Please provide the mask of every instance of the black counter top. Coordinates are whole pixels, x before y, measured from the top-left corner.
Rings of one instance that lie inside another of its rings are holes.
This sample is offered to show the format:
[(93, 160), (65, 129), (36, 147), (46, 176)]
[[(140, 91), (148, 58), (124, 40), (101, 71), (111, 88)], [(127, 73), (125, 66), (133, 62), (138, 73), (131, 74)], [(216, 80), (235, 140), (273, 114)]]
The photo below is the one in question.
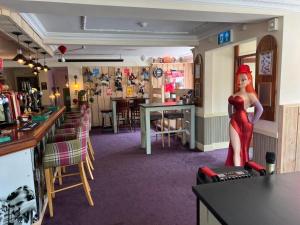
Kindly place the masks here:
[(221, 183), (213, 183), (194, 186), (193, 190), (196, 195), (213, 214), (218, 219), (221, 224), (236, 225), (300, 225), (300, 173), (295, 173), (283, 174), (261, 177), (255, 177), (247, 179), (234, 180)]

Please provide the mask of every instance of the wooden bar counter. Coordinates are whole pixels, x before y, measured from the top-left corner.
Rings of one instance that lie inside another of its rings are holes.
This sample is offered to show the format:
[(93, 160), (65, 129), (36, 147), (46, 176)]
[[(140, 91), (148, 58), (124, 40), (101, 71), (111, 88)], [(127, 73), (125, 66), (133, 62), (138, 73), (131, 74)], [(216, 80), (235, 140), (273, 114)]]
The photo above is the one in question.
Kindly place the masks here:
[(41, 122), (38, 127), (31, 131), (26, 131), (22, 132), (17, 130), (17, 126), (15, 126), (8, 128), (2, 130), (9, 131), (12, 138), (12, 141), (0, 144), (0, 157), (4, 155), (23, 150), (23, 149), (35, 147), (42, 139), (55, 123), (62, 115), (65, 110), (65, 107), (62, 107), (62, 108), (51, 114), (49, 118), (45, 121)]
[[(19, 131), (17, 125), (0, 130), (7, 135), (11, 135), (12, 141), (0, 144), (0, 206), (8, 206), (6, 207), (0, 207), (0, 225), (2, 220), (6, 224), (19, 224), (26, 225), (30, 224), (39, 225), (41, 224), (47, 203), (43, 163), (43, 154), (46, 146), (47, 136), (52, 135), (55, 131), (55, 126), (59, 121), (60, 118), (65, 110), (65, 106), (52, 113), (47, 120), (38, 123), (40, 124), (32, 130), (24, 131)], [(16, 199), (11, 199), (12, 195)]]

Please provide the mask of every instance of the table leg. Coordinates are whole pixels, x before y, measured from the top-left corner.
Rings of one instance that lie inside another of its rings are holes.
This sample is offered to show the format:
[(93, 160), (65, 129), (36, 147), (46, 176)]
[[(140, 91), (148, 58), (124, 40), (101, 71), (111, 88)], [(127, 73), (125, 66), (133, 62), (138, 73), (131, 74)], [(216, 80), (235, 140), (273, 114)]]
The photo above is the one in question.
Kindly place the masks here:
[(190, 143), (190, 149), (195, 149), (195, 108), (193, 105), (191, 108), (190, 118), (191, 116), (190, 121), (190, 140), (189, 145)]
[(112, 101), (112, 106), (113, 120), (113, 128), (115, 135), (117, 132), (117, 123), (116, 108), (116, 101)]
[(140, 128), (141, 132), (141, 146), (142, 148), (146, 148), (145, 133), (145, 109), (142, 107), (140, 107), (140, 126), (141, 130)]
[(146, 154), (149, 155), (151, 154), (151, 137), (150, 120), (150, 112), (148, 108), (146, 108), (145, 111), (145, 125), (146, 129), (145, 129), (146, 145)]

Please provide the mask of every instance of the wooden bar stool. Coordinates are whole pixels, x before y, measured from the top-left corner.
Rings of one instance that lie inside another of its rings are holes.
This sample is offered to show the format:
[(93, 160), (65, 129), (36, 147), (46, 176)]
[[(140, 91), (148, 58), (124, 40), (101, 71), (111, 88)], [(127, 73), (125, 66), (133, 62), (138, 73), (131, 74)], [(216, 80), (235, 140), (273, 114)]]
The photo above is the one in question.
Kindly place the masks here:
[[(87, 151), (88, 126), (81, 126), (81, 135), (79, 139), (68, 141), (52, 143), (46, 145), (45, 152), (43, 158), (43, 163), (46, 183), (48, 202), (50, 217), (53, 217), (53, 198), (55, 197), (55, 193), (77, 187), (82, 185), (87, 199), (90, 206), (94, 206), (93, 200), (91, 196), (91, 190), (89, 185), (87, 179), (84, 168), (83, 163), (86, 159)], [(59, 168), (72, 165), (77, 165), (79, 169), (79, 173), (76, 173), (64, 175), (57, 175), (60, 177), (67, 176), (80, 175), (81, 181), (82, 182), (59, 189), (55, 189), (54, 184), (55, 179), (53, 172), (55, 168)]]
[[(176, 138), (178, 135), (178, 131), (182, 129), (183, 127), (183, 122), (184, 114), (182, 112), (178, 111), (166, 111), (168, 112), (164, 112), (164, 119), (168, 120), (167, 121), (168, 127), (168, 147), (170, 147), (171, 137), (171, 130), (170, 121), (175, 120), (175, 128), (174, 133), (176, 133)], [(181, 121), (179, 129), (178, 130), (178, 126), (177, 122), (179, 118)], [(164, 124), (163, 125), (164, 127)]]
[(130, 113), (130, 109), (129, 102), (128, 100), (119, 100), (116, 102), (116, 106), (117, 122), (117, 130), (119, 133), (120, 123), (122, 121), (123, 121), (123, 125), (127, 125), (129, 123), (130, 130), (132, 130), (131, 123), (131, 121), (129, 117)]

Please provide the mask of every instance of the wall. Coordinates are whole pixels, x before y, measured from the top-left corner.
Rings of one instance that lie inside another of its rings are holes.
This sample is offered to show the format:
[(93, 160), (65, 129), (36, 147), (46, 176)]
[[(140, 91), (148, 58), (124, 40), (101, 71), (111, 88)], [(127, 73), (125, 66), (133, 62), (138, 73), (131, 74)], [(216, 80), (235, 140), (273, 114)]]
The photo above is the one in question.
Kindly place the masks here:
[(282, 63), (281, 72), (282, 76), (280, 78), (280, 96), (279, 103), (280, 105), (291, 104), (296, 104), (300, 102), (300, 92), (299, 88), (300, 80), (299, 70), (300, 48), (300, 43), (299, 39), (300, 35), (300, 28), (299, 24), (300, 18), (300, 14), (292, 14), (284, 17), (283, 24), (283, 34), (282, 57)]
[[(267, 22), (248, 24), (242, 29), (242, 25), (238, 25), (232, 28), (234, 41), (233, 43), (227, 46), (221, 47), (217, 45), (217, 39), (216, 34), (200, 41), (198, 46), (193, 50), (194, 56), (200, 53), (202, 55), (204, 63), (204, 106), (201, 108), (197, 108), (197, 119), (198, 123), (197, 130), (197, 147), (204, 151), (219, 148), (228, 148), (228, 125), (227, 104), (227, 100), (233, 91), (233, 76), (234, 56), (233, 45), (240, 44), (240, 54), (248, 54), (253, 53), (251, 49), (256, 49), (256, 45), (263, 36), (270, 34), (274, 36), (277, 40), (278, 48), (278, 61), (277, 66), (278, 70), (277, 95), (277, 101), (278, 103), (280, 94), (281, 60), (282, 34), (283, 19), (279, 18), (279, 31), (269, 32), (267, 30)], [(277, 134), (277, 130), (275, 130), (277, 122), (271, 124), (262, 122), (262, 126), (260, 121), (256, 126), (255, 131), (260, 130), (258, 131), (264, 135), (265, 131)], [(276, 115), (278, 112), (278, 108), (277, 106)], [(217, 132), (221, 130), (224, 132)]]

